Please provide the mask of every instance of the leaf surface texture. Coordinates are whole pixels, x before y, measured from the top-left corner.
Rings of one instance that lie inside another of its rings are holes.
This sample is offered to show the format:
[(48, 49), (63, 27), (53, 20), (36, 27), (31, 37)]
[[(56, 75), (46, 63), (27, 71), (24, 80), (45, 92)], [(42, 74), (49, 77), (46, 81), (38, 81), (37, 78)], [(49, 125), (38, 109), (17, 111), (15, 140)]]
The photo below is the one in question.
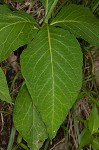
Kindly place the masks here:
[(23, 12), (11, 12), (9, 9), (9, 12), (7, 7), (3, 13), (2, 10), (4, 6), (0, 6), (0, 62), (6, 58), (15, 50), (21, 46), (28, 44), (33, 38), (35, 34), (37, 27), (36, 22), (27, 14)]
[(6, 78), (4, 73), (2, 69), (0, 67), (0, 99), (9, 103), (11, 103), (11, 98), (9, 92), (9, 90), (7, 84)]
[(35, 106), (34, 106), (29, 93), (26, 87), (26, 85), (23, 85), (16, 100), (14, 111), (13, 117), (14, 123), (14, 124), (16, 128), (23, 138), (28, 144), (28, 146), (29, 146), (31, 150), (39, 150), (39, 148), (40, 148), (47, 137), (47, 136), (46, 132), (45, 127), (41, 119), (40, 115)]
[(89, 9), (79, 5), (77, 5), (71, 4), (73, 5), (66, 6), (62, 8), (62, 9), (56, 16), (53, 20), (51, 24), (51, 25), (58, 26), (62, 27), (68, 30), (72, 33), (75, 34), (76, 37), (78, 37), (82, 38), (90, 43), (95, 45), (99, 45), (99, 20), (91, 13)]
[(81, 86), (82, 78), (82, 54), (79, 43), (78, 42), (75, 37), (68, 32), (63, 29), (51, 27), (46, 27), (45, 25), (39, 32), (35, 38), (24, 52), (22, 53), (21, 58), (21, 65), (22, 73), (25, 79), (28, 89), (33, 100), (36, 106), (42, 117), (44, 122), (46, 125), (50, 138), (52, 138), (55, 136), (58, 129), (68, 113), (69, 109), (71, 108), (74, 103), (76, 99)]

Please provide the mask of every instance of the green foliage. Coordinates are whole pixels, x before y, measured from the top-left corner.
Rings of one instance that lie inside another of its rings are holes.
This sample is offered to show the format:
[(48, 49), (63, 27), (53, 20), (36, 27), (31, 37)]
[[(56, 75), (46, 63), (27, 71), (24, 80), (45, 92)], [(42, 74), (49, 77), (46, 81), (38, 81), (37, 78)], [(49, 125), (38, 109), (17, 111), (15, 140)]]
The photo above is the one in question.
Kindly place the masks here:
[(81, 132), (80, 137), (80, 142), (79, 149), (80, 149), (87, 145), (91, 144), (93, 149), (94, 150), (99, 150), (99, 138), (95, 138), (95, 136), (98, 132), (99, 134), (99, 115), (98, 110), (96, 106), (97, 105), (94, 105), (92, 110), (89, 116), (89, 117), (85, 122), (86, 125), (83, 131)]
[(93, 150), (99, 150), (99, 138), (94, 138), (92, 144), (92, 146)]
[(95, 45), (99, 45), (99, 20), (91, 13), (89, 9), (82, 6), (74, 5), (68, 5), (70, 6), (65, 6), (56, 16), (53, 20), (51, 24), (51, 25), (58, 26), (59, 26), (68, 30), (72, 33), (77, 37), (83, 38), (84, 39), (90, 43)]
[(44, 124), (43, 123), (39, 113), (33, 103), (29, 93), (25, 85), (21, 87), (21, 89), (16, 100), (14, 111), (14, 113), (13, 117), (14, 123), (16, 128), (24, 139), (25, 140), (27, 141), (29, 147), (33, 150), (37, 150), (42, 146), (43, 142), (47, 137), (47, 136)]
[(98, 133), (99, 133), (99, 117), (98, 110), (96, 106), (96, 104), (93, 108), (91, 113), (88, 119), (88, 127), (91, 133), (91, 134)]
[(1, 12), (3, 12), (0, 15), (0, 62), (10, 55), (12, 52), (21, 46), (22, 46), (29, 43), (33, 38), (37, 29), (36, 21), (33, 20), (28, 14), (21, 12), (8, 12), (8, 10), (6, 7), (5, 11), (2, 11), (3, 8), (1, 4), (0, 11)]
[(6, 77), (5, 76), (2, 69), (0, 67), (0, 99), (9, 103), (11, 103), (12, 102), (9, 92), (7, 85)]
[(6, 14), (11, 13), (10, 9), (5, 5), (0, 5), (0, 14), (3, 15), (1, 14)]
[(92, 10), (93, 13), (98, 7), (99, 5), (99, 0), (92, 0), (90, 6)]
[[(44, 122), (46, 124), (47, 130), (51, 139), (56, 135), (58, 129), (64, 120), (65, 117), (68, 113), (68, 111), (74, 103), (77, 97), (82, 81), (82, 54), (79, 43), (73, 35), (63, 29), (54, 27), (44, 26), (39, 32), (35, 38), (23, 53), (21, 56), (21, 65), (22, 73), (24, 77), (26, 80), (26, 84), (33, 100), (33, 101), (41, 114)], [(59, 116), (58, 114), (60, 114), (60, 118)]]
[[(74, 5), (64, 6), (61, 10), (52, 20), (51, 23), (49, 19), (58, 1), (59, 0), (51, 1), (46, 1), (41, 0), (45, 7), (46, 11), (46, 15), (45, 19), (44, 24), (40, 27), (33, 18), (29, 15), (23, 12), (15, 11), (11, 11), (6, 8), (5, 7), (3, 11), (3, 6), (0, 7), (0, 62), (5, 59), (15, 50), (21, 46), (28, 44), (26, 49), (22, 54), (20, 60), (21, 64), (22, 74), (25, 80), (25, 85), (23, 85), (20, 91), (16, 100), (13, 117), (15, 127), (26, 142), (31, 150), (39, 150), (46, 138), (50, 138), (51, 141), (56, 135), (57, 131), (67, 115), (70, 109), (73, 105), (77, 97), (81, 87), (82, 79), (82, 55), (81, 48), (76, 38), (79, 37), (84, 39), (92, 44), (99, 45), (99, 21), (89, 10), (89, 9), (82, 6)], [(97, 139), (93, 139), (93, 133), (97, 133), (98, 129), (97, 121), (99, 120), (97, 108), (94, 107), (87, 123), (88, 130), (85, 129), (81, 134), (81, 139), (82, 139), (80, 147), (82, 147), (92, 142), (97, 148)], [(3, 73), (1, 69), (0, 73), (2, 80), (0, 80), (2, 88), (0, 86), (0, 94), (3, 93), (0, 98), (7, 101), (11, 101), (5, 78)], [(91, 139), (85, 140), (89, 135), (91, 135)], [(23, 143), (19, 144), (24, 147)], [(98, 116), (95, 118), (93, 117)]]
[(79, 149), (83, 148), (85, 146), (90, 144), (91, 142), (92, 144), (92, 138), (91, 134), (89, 130), (85, 128), (82, 132), (80, 136), (80, 142)]

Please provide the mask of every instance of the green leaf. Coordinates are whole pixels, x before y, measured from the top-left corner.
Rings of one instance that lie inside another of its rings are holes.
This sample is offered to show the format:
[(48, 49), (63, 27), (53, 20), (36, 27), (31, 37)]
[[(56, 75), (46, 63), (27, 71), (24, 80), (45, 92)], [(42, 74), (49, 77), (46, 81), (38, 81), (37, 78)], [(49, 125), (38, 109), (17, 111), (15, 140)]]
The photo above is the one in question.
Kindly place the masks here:
[(44, 123), (46, 124), (47, 130), (51, 139), (56, 135), (57, 131), (64, 120), (70, 109), (74, 103), (77, 97), (79, 91), (81, 87), (82, 79), (82, 54), (80, 46), (76, 38), (67, 31), (63, 29), (59, 28), (45, 26), (40, 30), (35, 38), (23, 53), (22, 52), (21, 59), (21, 65), (22, 73), (24, 77), (29, 91), (34, 103), (42, 116)]
[(27, 143), (31, 150), (39, 150), (39, 149), (42, 145), (44, 141), (47, 137), (46, 130), (45, 132), (45, 127), (41, 119), (40, 115), (35, 106), (34, 106), (29, 93), (26, 87), (26, 85), (23, 85), (21, 89), (16, 100), (14, 111), (13, 118), (15, 127), (21, 135), (23, 138)]
[[(0, 13), (0, 62), (9, 56), (12, 52), (13, 51), (20, 47), (21, 46), (22, 46), (30, 42), (33, 38), (35, 34), (37, 28), (35, 27), (37, 27), (36, 22), (32, 19), (31, 18), (28, 14), (21, 12), (14, 12), (8, 13), (4, 12), (6, 13)], [(0, 6), (1, 10), (3, 9)]]
[(92, 146), (93, 150), (99, 150), (99, 138), (94, 138), (92, 144)]
[(0, 5), (0, 14), (7, 14), (11, 12), (11, 11), (8, 7), (7, 5)]
[(79, 149), (83, 148), (84, 146), (88, 145), (92, 142), (93, 138), (91, 135), (90, 131), (89, 130), (85, 128), (81, 133), (80, 136), (80, 142)]
[(76, 5), (71, 5), (67, 6), (63, 7), (63, 8), (56, 16), (52, 22), (51, 25), (63, 27), (63, 28), (67, 29), (77, 37), (78, 37), (82, 38), (90, 43), (95, 45), (99, 45), (99, 20), (91, 13), (89, 9), (79, 5), (80, 6)]
[(91, 134), (98, 133), (99, 133), (99, 116), (98, 111), (96, 106), (95, 104), (92, 110), (88, 119), (88, 126), (91, 133)]
[(6, 79), (5, 75), (0, 67), (0, 99), (3, 101), (7, 101), (5, 102), (11, 103), (11, 98), (9, 93), (9, 89), (8, 88)]

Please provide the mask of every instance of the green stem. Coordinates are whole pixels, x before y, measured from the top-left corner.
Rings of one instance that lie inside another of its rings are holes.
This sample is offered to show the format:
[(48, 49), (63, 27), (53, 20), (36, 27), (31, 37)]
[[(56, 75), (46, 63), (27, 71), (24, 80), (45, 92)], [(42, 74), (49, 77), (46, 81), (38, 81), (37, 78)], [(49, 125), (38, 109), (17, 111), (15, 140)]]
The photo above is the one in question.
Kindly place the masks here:
[(51, 14), (53, 11), (58, 1), (59, 0), (54, 0), (54, 1), (48, 13), (47, 14), (46, 18), (45, 19), (45, 23), (48, 23), (48, 19), (50, 18)]
[(97, 2), (96, 2), (94, 6), (92, 8), (92, 12), (94, 12), (97, 8), (99, 5), (99, 1)]
[(10, 137), (7, 148), (7, 150), (12, 150), (13, 145), (15, 136), (16, 130), (13, 125), (12, 127)]
[(27, 150), (29, 150), (29, 148), (23, 143), (18, 144), (24, 149)]

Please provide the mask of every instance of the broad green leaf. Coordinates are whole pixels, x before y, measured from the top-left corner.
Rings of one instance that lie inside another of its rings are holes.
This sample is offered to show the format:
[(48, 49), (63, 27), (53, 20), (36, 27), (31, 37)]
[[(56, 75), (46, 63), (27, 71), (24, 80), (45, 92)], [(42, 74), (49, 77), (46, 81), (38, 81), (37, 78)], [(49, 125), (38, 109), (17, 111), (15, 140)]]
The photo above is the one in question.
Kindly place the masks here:
[(14, 111), (13, 118), (15, 127), (21, 135), (23, 138), (27, 143), (31, 150), (39, 150), (39, 149), (42, 145), (44, 141), (47, 137), (47, 136), (46, 132), (45, 127), (41, 119), (40, 115), (35, 106), (34, 106), (29, 93), (26, 87), (26, 85), (23, 85), (16, 100)]
[(0, 67), (0, 99), (3, 101), (7, 101), (5, 102), (11, 103), (11, 98), (9, 93), (9, 89), (8, 88), (6, 79), (5, 74), (4, 74), (2, 69)]
[(7, 5), (0, 5), (0, 14), (7, 14), (11, 12), (11, 11), (8, 7)]
[(28, 14), (21, 12), (13, 12), (9, 13), (0, 13), (0, 62), (10, 55), (12, 52), (13, 51), (15, 50), (21, 46), (22, 46), (30, 42), (33, 38), (35, 34), (37, 28), (35, 27), (37, 26), (35, 21), (32, 19), (31, 18)]
[(21, 65), (22, 73), (24, 77), (29, 91), (34, 103), (42, 116), (43, 120), (46, 125), (50, 138), (53, 138), (56, 134), (58, 129), (62, 123), (76, 99), (79, 91), (81, 87), (82, 77), (82, 54), (80, 46), (76, 38), (67, 31), (63, 29), (59, 28), (45, 26), (40, 30), (35, 38), (23, 53), (22, 52), (21, 59)]
[(81, 133), (80, 136), (80, 142), (79, 149), (83, 148), (84, 146), (88, 145), (92, 142), (93, 138), (91, 135), (90, 131), (89, 130), (85, 128)]
[(51, 25), (58, 26), (62, 27), (68, 30), (72, 33), (77, 37), (78, 37), (82, 38), (90, 43), (95, 45), (99, 45), (99, 20), (91, 13), (89, 9), (79, 5), (80, 6), (76, 5), (71, 5), (67, 6), (63, 7), (63, 8), (56, 16), (52, 22)]
[(98, 133), (99, 133), (99, 116), (98, 111), (96, 105), (95, 105), (92, 110), (88, 119), (88, 126), (91, 133), (91, 134)]
[(92, 146), (93, 150), (99, 150), (99, 138), (94, 138), (92, 144)]

